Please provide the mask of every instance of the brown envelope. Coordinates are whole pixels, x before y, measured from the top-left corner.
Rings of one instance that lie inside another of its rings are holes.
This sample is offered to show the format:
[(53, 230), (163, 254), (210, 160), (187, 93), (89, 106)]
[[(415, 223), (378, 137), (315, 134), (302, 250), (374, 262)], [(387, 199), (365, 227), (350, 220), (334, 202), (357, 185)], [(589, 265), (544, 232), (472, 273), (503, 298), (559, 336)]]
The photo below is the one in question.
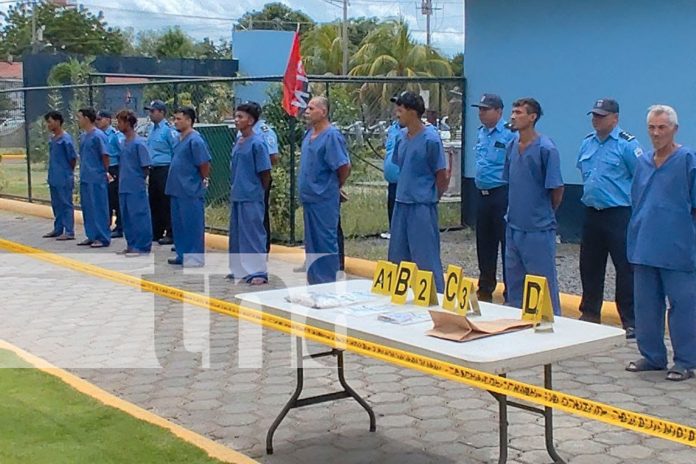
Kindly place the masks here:
[(433, 329), (426, 332), (426, 335), (458, 342), (464, 342), (481, 338), (520, 330), (534, 326), (534, 322), (515, 319), (502, 319), (490, 321), (481, 321), (474, 323), (465, 316), (445, 311), (441, 311), (429, 310), (434, 325)]

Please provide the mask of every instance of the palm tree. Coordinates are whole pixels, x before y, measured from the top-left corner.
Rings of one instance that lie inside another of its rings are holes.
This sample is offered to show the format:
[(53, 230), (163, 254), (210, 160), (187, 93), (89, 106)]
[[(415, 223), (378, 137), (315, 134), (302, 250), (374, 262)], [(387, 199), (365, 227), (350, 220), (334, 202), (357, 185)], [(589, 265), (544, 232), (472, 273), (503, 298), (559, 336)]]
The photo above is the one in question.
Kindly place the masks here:
[(314, 28), (303, 36), (302, 41), (302, 54), (307, 71), (311, 74), (331, 74), (338, 75), (342, 74), (342, 42), (338, 24), (332, 23), (319, 26)]

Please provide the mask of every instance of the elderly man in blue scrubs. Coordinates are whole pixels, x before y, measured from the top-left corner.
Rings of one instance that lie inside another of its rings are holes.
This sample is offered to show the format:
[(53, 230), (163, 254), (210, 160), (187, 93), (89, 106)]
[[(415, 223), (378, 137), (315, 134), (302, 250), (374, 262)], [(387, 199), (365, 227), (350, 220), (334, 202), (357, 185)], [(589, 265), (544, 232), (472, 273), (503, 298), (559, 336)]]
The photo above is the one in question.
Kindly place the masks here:
[(48, 128), (53, 134), (49, 142), (48, 182), (52, 207), (55, 220), (53, 230), (42, 237), (47, 238), (55, 238), (60, 241), (74, 240), (74, 208), (73, 204), (74, 172), (77, 161), (77, 156), (72, 137), (63, 130), (64, 115), (57, 111), (49, 111), (44, 117)]
[(396, 104), (396, 113), (399, 123), (403, 128), (394, 148), (393, 161), (400, 169), (394, 210), (390, 232), (391, 236), (388, 251), (388, 260), (397, 264), (403, 261), (414, 261), (419, 269), (432, 271), (438, 293), (444, 291), (444, 279), (440, 251), (440, 239), (437, 202), (447, 189), (449, 182), (449, 173), (442, 143), (436, 128), (424, 124), (421, 119), (425, 109), (424, 99), (419, 95), (408, 90), (391, 99)]
[(172, 232), (170, 200), (165, 191), (175, 146), (178, 141), (178, 135), (166, 117), (167, 108), (164, 102), (160, 100), (154, 100), (144, 108), (149, 112), (151, 123), (147, 130), (147, 144), (152, 161), (148, 189), (150, 206), (152, 217), (153, 240), (162, 245), (168, 245), (173, 243)]
[(123, 230), (119, 204), (119, 184), (118, 180), (119, 176), (119, 158), (124, 138), (123, 134), (112, 126), (112, 113), (102, 110), (97, 113), (96, 124), (97, 128), (103, 131), (107, 137), (107, 150), (109, 154), (109, 165), (108, 169), (109, 189), (109, 216), (115, 215), (115, 221), (114, 228), (111, 233), (111, 238), (118, 238), (123, 237)]
[(507, 304), (521, 309), (525, 277), (529, 274), (545, 277), (548, 283), (554, 314), (561, 315), (560, 298), (555, 260), (556, 250), (556, 224), (555, 212), (560, 205), (564, 191), (559, 152), (550, 138), (536, 132), (535, 126), (543, 113), (540, 103), (532, 98), (521, 98), (513, 103), (511, 124), (519, 133), (519, 137), (513, 140), (509, 148), (503, 178), (508, 181), (509, 191), (506, 237), (506, 284), (508, 295)]
[(106, 147), (107, 141), (106, 135), (95, 126), (96, 112), (93, 108), (83, 108), (78, 111), (78, 123), (83, 132), (80, 137), (80, 195), (85, 231), (87, 238), (77, 245), (82, 246), (90, 246), (94, 248), (106, 247), (110, 245), (111, 237), (108, 198), (108, 177), (109, 155)]
[(344, 138), (338, 129), (332, 126), (328, 118), (329, 111), (328, 100), (321, 96), (311, 99), (305, 112), (305, 116), (309, 122), (310, 128), (306, 133), (302, 142), (298, 188), (303, 208), (304, 236), (307, 270), (307, 280), (310, 285), (336, 281), (336, 275), (339, 269), (338, 229), (340, 210), (340, 189), (350, 175), (351, 166)]
[(152, 241), (152, 224), (146, 182), (151, 164), (150, 156), (147, 148), (146, 141), (135, 133), (137, 118), (134, 112), (130, 110), (123, 110), (117, 114), (117, 121), (120, 133), (125, 137), (120, 158), (120, 174), (119, 183), (120, 207), (127, 246), (121, 253), (128, 257), (134, 257), (147, 254), (151, 251)]
[(249, 102), (238, 106), (235, 113), (235, 123), (241, 134), (233, 148), (231, 160), (231, 208), (229, 236), (230, 269), (232, 278), (239, 278), (252, 285), (261, 285), (268, 282), (267, 264), (266, 231), (264, 227), (264, 193), (270, 183), (271, 175), (271, 162), (267, 142), (261, 133), (255, 132), (254, 128), (258, 120), (261, 109), (257, 103)]
[(182, 265), (186, 267), (200, 267), (204, 266), (205, 196), (209, 181), (211, 155), (204, 139), (193, 127), (196, 117), (195, 109), (189, 107), (182, 107), (175, 112), (175, 126), (181, 137), (174, 148), (174, 154), (167, 181), (165, 193), (171, 197), (171, 214), (176, 256), (167, 260), (170, 265)]
[[(471, 106), (478, 108), (479, 118), (481, 125), (478, 130), (475, 148), (476, 164), (475, 183), (478, 193), (476, 228), (476, 241), (479, 275), (477, 296), (480, 301), (491, 302), (497, 283), (497, 266), (499, 250), (502, 255), (503, 281), (505, 277), (505, 216), (508, 204), (508, 184), (503, 178), (503, 174), (508, 146), (514, 137), (502, 116), (503, 102), (499, 95), (493, 94), (484, 94), (479, 101)], [(508, 292), (504, 291), (504, 297)]]
[(678, 129), (678, 117), (674, 108), (664, 105), (654, 105), (648, 110), (647, 123), (653, 149), (639, 158), (632, 186), (633, 211), (628, 230), (628, 260), (634, 264), (635, 325), (637, 344), (642, 358), (627, 365), (627, 370), (632, 372), (667, 369), (667, 350), (664, 343), (665, 310), (669, 321), (669, 331), (674, 353), (673, 366), (667, 371), (666, 380), (681, 381), (693, 377), (696, 366), (696, 152), (677, 143), (675, 139)]
[(583, 191), (582, 202), (585, 206), (585, 218), (582, 234), (580, 254), (580, 273), (583, 290), (580, 306), (581, 320), (601, 324), (601, 316), (607, 259), (610, 255), (616, 271), (615, 301), (628, 339), (634, 338), (633, 269), (627, 258), (626, 237), (627, 229), (631, 214), (631, 184), (638, 159), (643, 154), (642, 149), (636, 138), (619, 127), (619, 104), (613, 99), (605, 98), (597, 100), (588, 114), (592, 114), (592, 124), (595, 130), (586, 136), (580, 147), (577, 165), (581, 172), (583, 180)]

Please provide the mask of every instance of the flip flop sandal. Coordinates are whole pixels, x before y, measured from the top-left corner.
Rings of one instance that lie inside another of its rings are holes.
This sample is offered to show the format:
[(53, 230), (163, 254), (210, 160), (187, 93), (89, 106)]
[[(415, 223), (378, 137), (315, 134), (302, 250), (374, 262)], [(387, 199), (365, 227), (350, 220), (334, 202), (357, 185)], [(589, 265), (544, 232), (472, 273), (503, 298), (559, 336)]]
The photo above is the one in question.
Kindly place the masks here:
[(268, 284), (268, 280), (262, 277), (254, 277), (249, 281), (249, 285), (256, 286), (261, 285)]
[(658, 367), (651, 365), (646, 359), (642, 358), (634, 362), (629, 362), (625, 369), (630, 372), (658, 371), (665, 370), (665, 367)]
[(668, 371), (666, 376), (666, 380), (675, 381), (683, 381), (688, 379), (694, 377), (694, 371), (689, 369), (684, 368), (674, 367)]

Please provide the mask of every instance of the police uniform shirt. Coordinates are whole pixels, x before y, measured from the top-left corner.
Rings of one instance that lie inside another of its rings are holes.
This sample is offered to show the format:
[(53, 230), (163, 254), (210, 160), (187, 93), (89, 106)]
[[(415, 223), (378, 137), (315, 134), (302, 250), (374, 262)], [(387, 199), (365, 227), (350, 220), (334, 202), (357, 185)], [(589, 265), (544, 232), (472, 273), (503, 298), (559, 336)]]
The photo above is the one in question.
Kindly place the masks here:
[(199, 167), (210, 162), (211, 156), (207, 144), (200, 134), (194, 130), (185, 138), (177, 143), (174, 148), (174, 152), (165, 189), (167, 195), (178, 197), (201, 198), (205, 196), (206, 189), (200, 176)]
[(544, 135), (539, 135), (523, 152), (519, 154), (519, 139), (515, 139), (509, 148), (503, 178), (509, 182), (509, 196), (508, 211), (506, 219), (509, 226), (514, 229), (529, 232), (550, 230), (556, 227), (555, 213), (552, 204), (550, 191), (563, 186), (559, 152), (551, 139)]
[[(267, 124), (265, 120), (259, 119), (254, 125), (252, 129), (254, 133), (261, 135), (263, 140), (266, 145), (269, 156), (273, 156), (279, 154), (278, 142), (277, 135), (273, 129)], [(238, 138), (242, 135), (238, 134)]]
[(387, 131), (387, 138), (385, 144), (385, 157), (383, 165), (385, 180), (389, 183), (397, 183), (399, 178), (400, 169), (393, 161), (394, 148), (398, 139), (401, 134), (401, 128), (398, 122), (394, 121), (389, 127)]
[(262, 135), (258, 133), (254, 133), (248, 138), (244, 138), (238, 139), (232, 150), (231, 163), (231, 200), (239, 202), (248, 201), (262, 202), (264, 199), (264, 189), (259, 174), (263, 172), (271, 170), (271, 163), (266, 141)]
[(339, 183), (336, 170), (350, 162), (344, 138), (337, 128), (331, 126), (318, 134), (316, 138), (312, 140), (313, 129), (308, 130), (302, 142), (298, 186), (301, 202), (306, 203), (314, 203), (329, 200), (339, 200)]
[(71, 135), (65, 132), (59, 137), (54, 137), (49, 140), (49, 150), (48, 185), (52, 187), (62, 187), (69, 186), (74, 184), (74, 176), (71, 161), (77, 159), (77, 156)]
[(418, 133), (409, 138), (407, 128), (402, 129), (394, 151), (393, 162), (400, 168), (400, 172), (396, 195), (396, 201), (401, 203), (416, 204), (432, 204), (437, 203), (439, 199), (436, 182), (436, 172), (446, 168), (447, 164), (442, 143), (438, 131), (432, 126), (426, 126)]
[(133, 140), (125, 141), (121, 153), (120, 161), (119, 190), (120, 193), (136, 193), (143, 192), (147, 189), (145, 181), (146, 177), (143, 168), (149, 167), (152, 163), (146, 143), (144, 139), (136, 136)]
[(107, 150), (109, 157), (109, 166), (114, 166), (119, 165), (119, 157), (123, 144), (125, 140), (125, 136), (120, 132), (111, 126), (109, 126), (103, 131), (107, 137)]
[(652, 150), (639, 158), (632, 186), (633, 214), (628, 229), (628, 257), (630, 263), (687, 272), (696, 271), (696, 220), (693, 213), (696, 208), (696, 153), (690, 148), (680, 147), (658, 169), (655, 165)]
[(581, 171), (584, 185), (582, 201), (586, 206), (601, 209), (631, 206), (630, 190), (633, 177), (639, 157), (643, 152), (640, 145), (634, 136), (616, 127), (603, 142), (598, 139), (596, 132), (591, 133), (583, 140), (579, 152), (577, 166)]
[(507, 183), (503, 178), (503, 172), (505, 164), (508, 145), (515, 137), (514, 133), (505, 127), (505, 122), (502, 118), (494, 127), (490, 129), (483, 125), (479, 127), (477, 134), (477, 142), (475, 146), (476, 164), (475, 184), (478, 189), (485, 190), (493, 189), (504, 185)]
[(106, 147), (107, 139), (103, 131), (96, 128), (88, 132), (81, 134), (80, 139), (80, 181), (86, 183), (97, 183), (106, 182), (106, 169), (103, 163), (103, 156), (108, 154)]
[(178, 142), (178, 133), (172, 127), (168, 121), (163, 120), (158, 123), (153, 123), (150, 125), (149, 132), (147, 139), (147, 144), (152, 160), (153, 166), (164, 166), (169, 165), (172, 161), (172, 155), (174, 148)]

